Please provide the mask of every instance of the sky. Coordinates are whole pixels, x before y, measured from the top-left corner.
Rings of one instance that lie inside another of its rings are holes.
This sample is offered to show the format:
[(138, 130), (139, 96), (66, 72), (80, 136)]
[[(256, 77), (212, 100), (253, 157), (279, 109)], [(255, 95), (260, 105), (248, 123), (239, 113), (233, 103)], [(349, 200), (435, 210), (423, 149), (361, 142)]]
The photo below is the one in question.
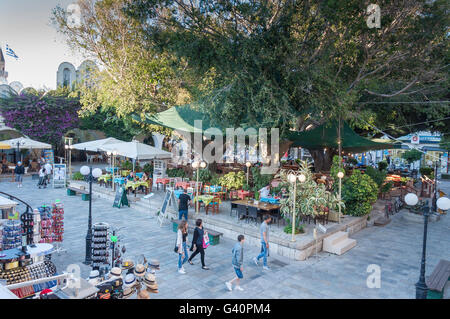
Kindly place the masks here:
[[(30, 86), (37, 89), (46, 87), (52, 89), (56, 88), (56, 74), (59, 64), (63, 62), (70, 62), (77, 68), (84, 59), (80, 53), (73, 52), (66, 44), (63, 36), (57, 33), (56, 29), (52, 26), (50, 20), (52, 9), (58, 5), (65, 8), (75, 0), (0, 0), (0, 44), (6, 59), (6, 69), (8, 73), (8, 83), (19, 81), (26, 87)], [(5, 47), (7, 43), (20, 59), (17, 60), (5, 55)]]

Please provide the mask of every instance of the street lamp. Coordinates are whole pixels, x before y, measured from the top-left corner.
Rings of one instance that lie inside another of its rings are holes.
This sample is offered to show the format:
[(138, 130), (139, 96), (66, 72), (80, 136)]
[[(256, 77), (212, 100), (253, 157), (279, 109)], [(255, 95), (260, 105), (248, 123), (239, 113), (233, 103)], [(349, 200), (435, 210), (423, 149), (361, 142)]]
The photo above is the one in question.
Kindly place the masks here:
[[(421, 265), (419, 281), (416, 284), (416, 299), (426, 299), (428, 289), (425, 280), (425, 272), (426, 252), (427, 230), (429, 211), (428, 200), (423, 209), (424, 223), (423, 244)], [(441, 197), (437, 202), (437, 206), (439, 209), (446, 210), (450, 209), (450, 200), (445, 197)], [(413, 193), (410, 193), (405, 196), (405, 203), (410, 206), (414, 206), (418, 203), (418, 199), (417, 195)]]
[(339, 198), (338, 215), (338, 223), (340, 223), (341, 214), (341, 210), (342, 192), (342, 178), (344, 177), (344, 173), (341, 171), (339, 171), (337, 175), (337, 176), (339, 179)]
[(89, 183), (89, 207), (88, 228), (86, 238), (86, 251), (84, 264), (89, 265), (92, 261), (91, 257), (92, 251), (92, 194), (92, 183), (94, 179), (100, 177), (102, 173), (101, 169), (98, 168), (92, 169), (92, 167), (82, 166), (80, 170), (80, 173), (85, 176), (86, 179)]
[(197, 215), (199, 208), (199, 201), (198, 196), (199, 191), (198, 187), (199, 181), (199, 173), (200, 167), (203, 168), (207, 167), (206, 166), (206, 164), (204, 161), (198, 162), (200, 161), (194, 161), (192, 164), (192, 166), (195, 170), (196, 168), (196, 202), (195, 211)]
[(247, 186), (249, 182), (249, 171), (251, 166), (251, 162), (249, 161), (247, 161), (245, 165), (246, 165), (247, 169), (247, 174), (246, 176)]
[(68, 165), (69, 178), (71, 178), (72, 174), (71, 173), (71, 152), (73, 148), (72, 142), (73, 140), (73, 138), (69, 137), (65, 137), (65, 149), (67, 153), (68, 151), (68, 157), (66, 160), (66, 162)]
[(306, 176), (302, 173), (298, 174), (298, 172), (291, 171), (288, 175), (288, 181), (294, 184), (294, 198), (293, 203), (292, 222), (292, 234), (291, 241), (295, 243), (295, 229), (296, 209), (296, 189), (297, 179), (302, 183), (306, 180)]

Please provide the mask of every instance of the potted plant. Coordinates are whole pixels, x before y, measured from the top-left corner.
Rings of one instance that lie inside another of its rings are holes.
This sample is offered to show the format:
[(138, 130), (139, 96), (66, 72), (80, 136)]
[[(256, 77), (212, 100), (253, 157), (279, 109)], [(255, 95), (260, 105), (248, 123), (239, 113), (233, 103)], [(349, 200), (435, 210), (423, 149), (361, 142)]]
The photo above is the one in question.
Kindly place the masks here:
[(258, 190), (254, 190), (254, 197), (255, 199), (254, 204), (258, 205), (257, 204), (259, 203), (260, 195), (260, 194)]

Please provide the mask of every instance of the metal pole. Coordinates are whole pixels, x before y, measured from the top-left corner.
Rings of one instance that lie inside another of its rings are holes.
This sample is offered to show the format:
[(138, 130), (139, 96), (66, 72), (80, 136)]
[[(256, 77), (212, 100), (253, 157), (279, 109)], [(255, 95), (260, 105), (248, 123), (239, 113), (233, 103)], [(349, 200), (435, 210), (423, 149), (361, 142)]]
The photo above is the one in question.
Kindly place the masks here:
[(341, 204), (342, 198), (341, 198), (342, 182), (342, 178), (339, 178), (339, 205), (338, 210), (339, 208), (338, 217), (338, 222), (340, 225), (341, 211)]
[(198, 195), (199, 197), (198, 191), (199, 175), (199, 167), (197, 167), (196, 178), (197, 176), (196, 181), (196, 194), (195, 211), (197, 215), (199, 208), (199, 206), (198, 208), (199, 204), (199, 200)]
[(88, 228), (86, 238), (86, 252), (84, 264), (88, 265), (91, 264), (92, 260), (91, 256), (92, 252), (92, 248), (91, 250), (92, 244), (92, 184), (93, 178), (92, 171), (92, 167), (90, 167), (90, 172), (88, 176), (89, 182), (89, 209)]
[(437, 204), (436, 206), (437, 198), (437, 171), (438, 161), (435, 161), (434, 178), (434, 192), (432, 202), (432, 212), (437, 212)]
[(420, 276), (419, 280), (416, 284), (416, 299), (426, 299), (427, 297), (427, 293), (428, 289), (426, 285), (425, 278), (425, 272), (426, 252), (427, 230), (429, 211), (429, 209), (428, 204), (426, 204), (423, 211), (424, 219), (424, 226), (423, 241), (422, 258), (421, 263)]
[(291, 241), (294, 242), (295, 242), (295, 224), (296, 206), (296, 183), (297, 181), (295, 179), (294, 184), (294, 194), (293, 209), (292, 226), (292, 236)]

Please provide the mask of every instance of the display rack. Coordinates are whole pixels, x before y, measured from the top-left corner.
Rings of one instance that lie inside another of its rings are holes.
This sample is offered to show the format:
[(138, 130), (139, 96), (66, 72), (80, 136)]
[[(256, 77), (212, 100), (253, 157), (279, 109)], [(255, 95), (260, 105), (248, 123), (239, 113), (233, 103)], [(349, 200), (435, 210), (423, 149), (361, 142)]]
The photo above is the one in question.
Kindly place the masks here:
[(8, 220), (7, 222), (3, 224), (3, 250), (13, 249), (21, 246), (22, 244), (22, 231), (21, 222), (18, 220)]
[(94, 270), (99, 270), (101, 266), (109, 265), (108, 261), (110, 244), (109, 241), (109, 225), (105, 223), (97, 223), (93, 225), (92, 250), (92, 266)]
[(64, 207), (62, 203), (58, 201), (52, 205), (52, 219), (53, 241), (55, 242), (59, 242), (59, 243), (63, 241), (64, 225)]
[(53, 221), (50, 210), (50, 207), (44, 205), (38, 208), (41, 216), (40, 229), (40, 236), (41, 238), (39, 242), (42, 243), (52, 243), (53, 241), (53, 226), (52, 228)]

